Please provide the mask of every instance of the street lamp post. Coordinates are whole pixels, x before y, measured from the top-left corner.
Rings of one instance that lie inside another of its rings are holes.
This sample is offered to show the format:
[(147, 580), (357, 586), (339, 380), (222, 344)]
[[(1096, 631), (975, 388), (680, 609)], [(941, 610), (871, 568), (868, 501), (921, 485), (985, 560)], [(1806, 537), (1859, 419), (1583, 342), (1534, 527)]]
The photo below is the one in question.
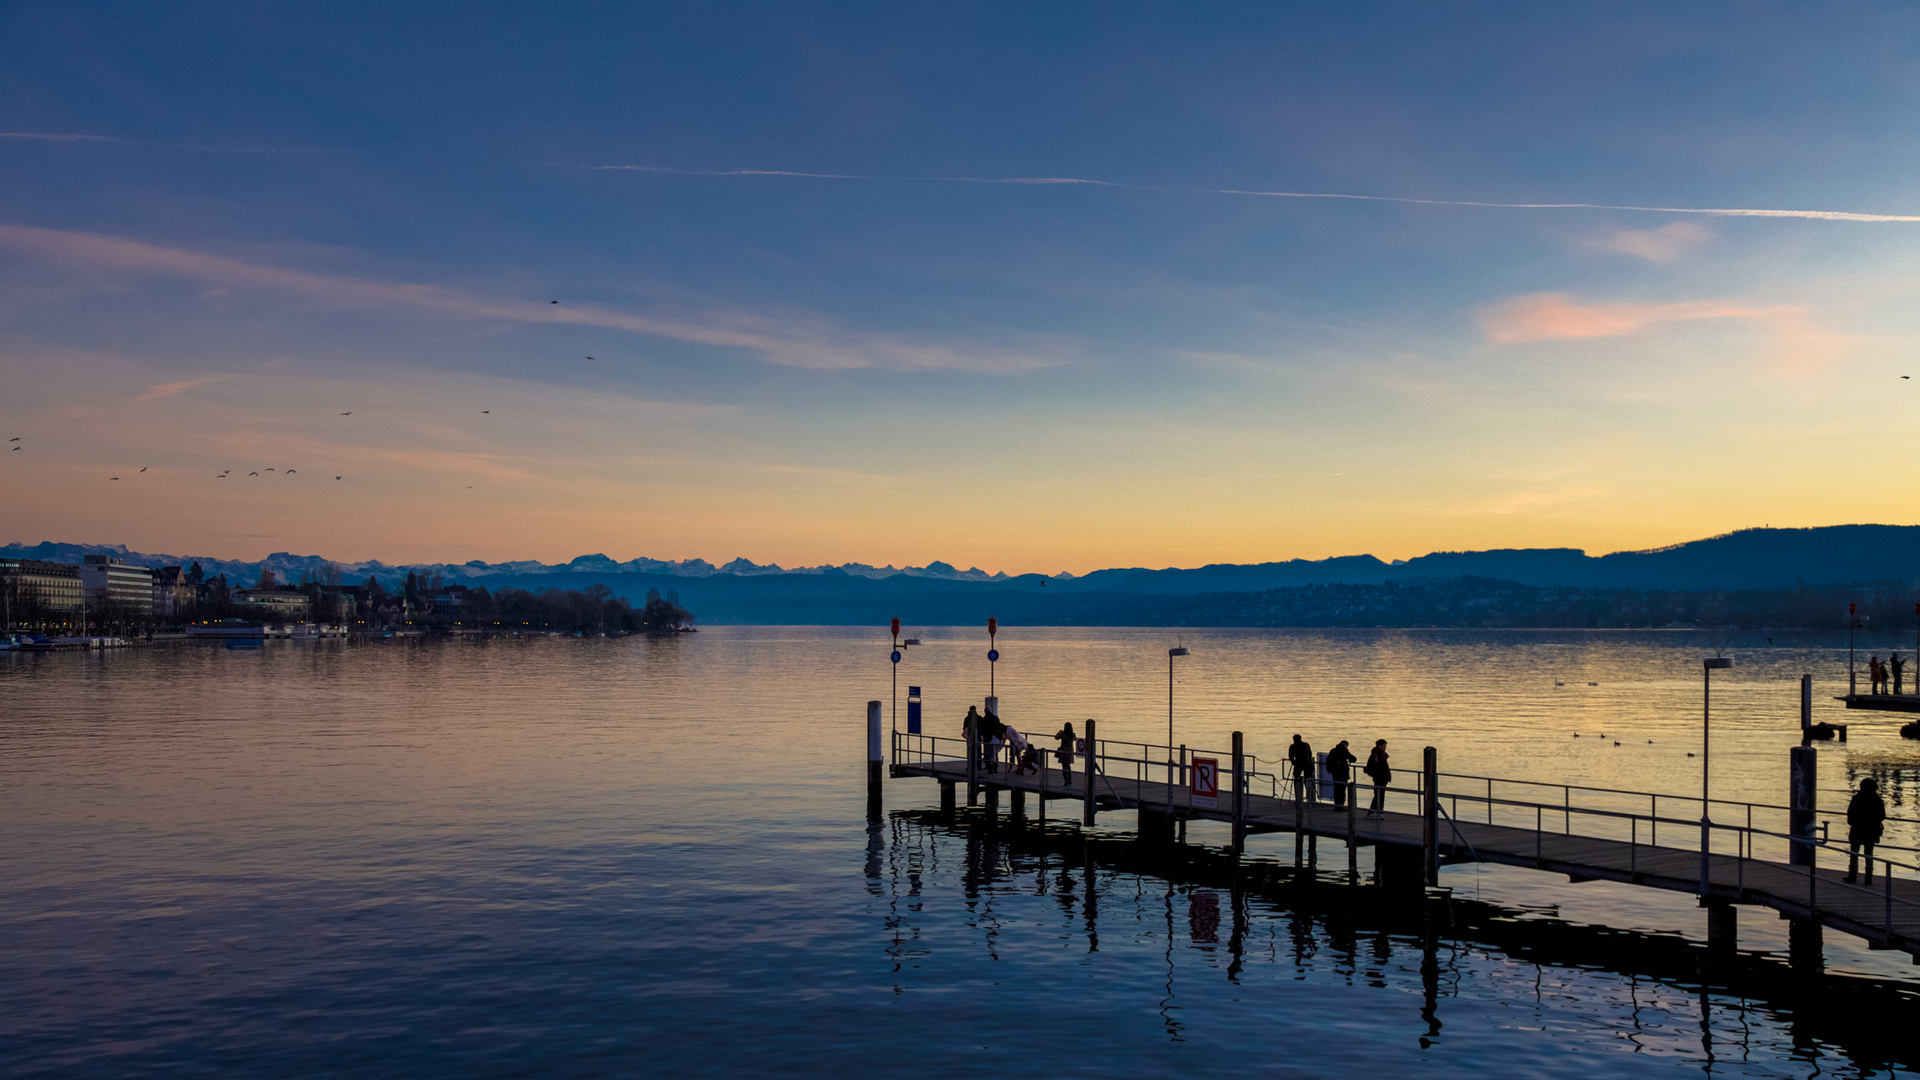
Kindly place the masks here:
[(1702, 760), (1702, 799), (1699, 894), (1703, 899), (1708, 895), (1710, 880), (1710, 831), (1711, 827), (1709, 806), (1710, 748), (1710, 680), (1712, 670), (1732, 668), (1733, 660), (1726, 657), (1712, 657), (1703, 659), (1703, 723)]
[(1168, 776), (1169, 802), (1172, 798), (1172, 790), (1175, 785), (1175, 766), (1173, 754), (1174, 740), (1174, 719), (1173, 706), (1174, 684), (1174, 658), (1189, 655), (1189, 650), (1183, 646), (1177, 646), (1169, 649), (1168, 742)]

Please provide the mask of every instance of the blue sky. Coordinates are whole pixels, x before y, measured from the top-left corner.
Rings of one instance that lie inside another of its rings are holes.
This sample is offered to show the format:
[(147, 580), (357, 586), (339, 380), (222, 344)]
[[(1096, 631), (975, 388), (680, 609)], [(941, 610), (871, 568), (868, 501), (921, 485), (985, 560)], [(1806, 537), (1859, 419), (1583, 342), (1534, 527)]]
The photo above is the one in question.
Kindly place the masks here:
[(1463, 206), (1226, 192), (1286, 192), (1465, 202), (1920, 215), (1920, 12), (1907, 5), (1218, 5), (792, 6), (174, 5), (10, 3), (0, 17), (0, 377), (0, 419), (21, 442), (0, 461), (7, 540), (82, 540), (246, 556), (285, 548), (359, 559), (634, 557), (973, 564), (1017, 572), (1509, 546), (1645, 547), (1747, 526), (1899, 520), (1915, 425), (1917, 222), (1583, 208)]

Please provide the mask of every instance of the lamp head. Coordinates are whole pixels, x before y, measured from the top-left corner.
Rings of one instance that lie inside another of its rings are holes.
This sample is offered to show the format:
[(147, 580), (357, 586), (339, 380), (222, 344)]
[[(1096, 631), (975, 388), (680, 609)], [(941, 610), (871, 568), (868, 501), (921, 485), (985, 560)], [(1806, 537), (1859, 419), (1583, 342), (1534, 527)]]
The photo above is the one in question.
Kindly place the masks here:
[(1714, 670), (1727, 669), (1733, 667), (1733, 662), (1732, 658), (1724, 657), (1712, 657), (1703, 659), (1704, 668), (1708, 670)]
[(1191, 653), (1185, 646), (1169, 648), (1169, 657), (1182, 656), (1186, 656)]

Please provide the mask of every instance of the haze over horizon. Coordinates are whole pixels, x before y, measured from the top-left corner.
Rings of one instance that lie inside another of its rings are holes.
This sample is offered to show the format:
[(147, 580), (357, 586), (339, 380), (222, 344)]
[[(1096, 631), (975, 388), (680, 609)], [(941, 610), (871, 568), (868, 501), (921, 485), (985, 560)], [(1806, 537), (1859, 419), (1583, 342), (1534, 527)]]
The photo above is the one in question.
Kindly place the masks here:
[(1512, 548), (1638, 551), (1753, 527), (1898, 520), (1920, 394), (1920, 207), (1910, 181), (1920, 163), (1920, 10), (1865, 4), (1841, 18), (1786, 4), (1276, 8), (980, 5), (958, 10), (759, 5), (664, 7), (440, 5), (73, 7), (28, 1), (0, 8), (0, 436), (4, 539), (118, 543), (149, 552), (319, 552), (348, 561), (566, 561), (584, 552), (802, 565), (951, 563), (1020, 574)]

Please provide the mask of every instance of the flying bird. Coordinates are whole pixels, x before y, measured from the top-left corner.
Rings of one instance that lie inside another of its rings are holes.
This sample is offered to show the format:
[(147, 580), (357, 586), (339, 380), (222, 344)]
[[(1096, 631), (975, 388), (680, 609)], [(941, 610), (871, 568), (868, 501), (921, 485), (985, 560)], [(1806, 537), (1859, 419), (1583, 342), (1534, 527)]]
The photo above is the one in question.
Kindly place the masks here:
[(120, 478), (116, 476), (117, 477), (112, 477), (109, 479), (116, 481), (120, 479)]
[(490, 410), (482, 410), (483, 415), (484, 414), (490, 414)]
[(557, 300), (553, 300), (549, 302), (556, 305), (558, 302)]
[(227, 478), (226, 474), (216, 474), (214, 478)]
[(268, 468), (263, 471), (269, 472), (276, 471), (272, 468)]
[(147, 467), (143, 467), (138, 471), (142, 473), (146, 472), (147, 471)]
[(1910, 376), (1906, 375), (1903, 375), (1899, 377), (1904, 380), (1905, 379), (1910, 379)]
[(291, 475), (297, 471), (293, 469), (287, 470), (285, 475)]
[(337, 481), (342, 479), (342, 477), (340, 476), (336, 476), (335, 478)]
[(14, 437), (9, 440), (9, 442), (16, 442), (20, 441), (20, 437)]
[(586, 359), (592, 360), (596, 359), (590, 356), (586, 356)]
[(353, 415), (351, 411), (347, 412), (343, 412), (338, 415), (344, 416), (348, 416)]
[(16, 451), (17, 451), (22, 448), (20, 447), (16, 446), (11, 448), (11, 450)]
[(255, 472), (251, 472), (247, 475), (254, 476), (258, 476), (259, 474), (256, 470)]

